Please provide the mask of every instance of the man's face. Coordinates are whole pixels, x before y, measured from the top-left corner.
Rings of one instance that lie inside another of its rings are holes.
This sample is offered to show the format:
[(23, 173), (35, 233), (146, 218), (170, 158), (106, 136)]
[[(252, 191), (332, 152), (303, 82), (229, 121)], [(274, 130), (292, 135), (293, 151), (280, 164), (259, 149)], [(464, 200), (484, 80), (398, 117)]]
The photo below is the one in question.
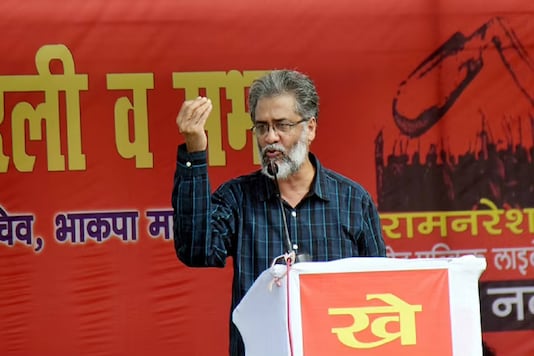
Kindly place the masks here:
[(263, 98), (259, 100), (256, 109), (256, 136), (259, 148), (260, 158), (262, 165), (262, 172), (268, 176), (272, 177), (268, 172), (267, 168), (271, 162), (277, 163), (278, 168), (277, 178), (285, 179), (298, 171), (302, 164), (307, 158), (309, 147), (315, 136), (315, 119), (305, 121), (295, 112), (295, 100), (292, 94), (279, 95), (279, 96)]

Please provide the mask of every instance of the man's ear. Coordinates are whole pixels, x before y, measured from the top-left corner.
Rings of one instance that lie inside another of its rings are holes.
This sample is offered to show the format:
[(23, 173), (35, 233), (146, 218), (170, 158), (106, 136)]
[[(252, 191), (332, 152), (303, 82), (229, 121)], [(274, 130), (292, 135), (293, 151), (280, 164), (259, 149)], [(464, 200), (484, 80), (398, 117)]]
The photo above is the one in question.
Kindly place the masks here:
[(308, 144), (312, 144), (310, 143), (315, 139), (317, 127), (317, 121), (315, 117), (311, 117), (308, 121), (307, 123), (308, 127)]

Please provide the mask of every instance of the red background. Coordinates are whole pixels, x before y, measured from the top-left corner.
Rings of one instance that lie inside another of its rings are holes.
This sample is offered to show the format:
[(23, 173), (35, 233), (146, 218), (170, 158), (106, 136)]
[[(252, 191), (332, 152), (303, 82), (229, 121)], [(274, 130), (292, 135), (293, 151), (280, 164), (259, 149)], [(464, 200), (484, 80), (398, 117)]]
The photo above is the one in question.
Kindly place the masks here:
[[(36, 75), (35, 54), (44, 45), (64, 44), (73, 56), (77, 74), (88, 74), (88, 90), (80, 92), (81, 138), (87, 166), (81, 171), (48, 171), (45, 141), (26, 140), (26, 152), (37, 157), (32, 172), (19, 172), (11, 159), (6, 172), (0, 172), (0, 206), (10, 215), (34, 215), (33, 234), (46, 242), (40, 253), (20, 244), (12, 247), (0, 243), (0, 355), (227, 355), (231, 268), (202, 270), (185, 268), (175, 257), (172, 242), (148, 236), (145, 210), (169, 209), (177, 145), (182, 141), (174, 122), (185, 91), (173, 88), (172, 73), (246, 71), (292, 68), (308, 73), (316, 82), (321, 99), (318, 136), (312, 148), (324, 165), (360, 182), (377, 198), (374, 139), (383, 129), (387, 153), (400, 134), (392, 119), (392, 103), (401, 82), (431, 53), (457, 31), (468, 35), (495, 16), (504, 16), (530, 53), (534, 42), (534, 6), (531, 1), (350, 1), (270, 1), (266, 2), (197, 0), (193, 2), (101, 0), (84, 1), (4, 0), (0, 3), (0, 75), (3, 80), (22, 75)], [(480, 129), (480, 108), (494, 119), (506, 115), (528, 115), (533, 108), (514, 85), (495, 52), (488, 51), (484, 70), (437, 126), (421, 137), (422, 146), (446, 136), (454, 152), (466, 152), (468, 143)], [(154, 158), (152, 168), (136, 168), (134, 161), (120, 157), (115, 144), (114, 105), (119, 96), (131, 96), (131, 91), (107, 90), (106, 75), (112, 73), (154, 73), (154, 89), (147, 91), (149, 146)], [(55, 240), (54, 217), (65, 212), (140, 211), (138, 241), (125, 244), (115, 237), (99, 245), (90, 240), (82, 245), (61, 244)], [(226, 165), (210, 168), (213, 187), (234, 176), (258, 168), (253, 163), (251, 135), (242, 151), (229, 147), (226, 117), (211, 117), (222, 122)], [(534, 351), (532, 331), (491, 332), (484, 337), (499, 354), (526, 355)], [(453, 248), (486, 248), (530, 245), (532, 236), (527, 233), (519, 236), (448, 236), (446, 242)], [(11, 112), (16, 104), (24, 100), (36, 105), (43, 100), (43, 93), (4, 92), (4, 115), (0, 125), (3, 155), (12, 157)], [(441, 238), (433, 236), (385, 241), (399, 251), (429, 250)], [(525, 276), (515, 271), (499, 271), (490, 262), (482, 280), (532, 279), (532, 267)], [(408, 104), (430, 103), (443, 83), (429, 81)], [(61, 122), (62, 150), (66, 154), (66, 124)], [(445, 68), (441, 78), (449, 78)], [(501, 128), (496, 122), (493, 133)]]

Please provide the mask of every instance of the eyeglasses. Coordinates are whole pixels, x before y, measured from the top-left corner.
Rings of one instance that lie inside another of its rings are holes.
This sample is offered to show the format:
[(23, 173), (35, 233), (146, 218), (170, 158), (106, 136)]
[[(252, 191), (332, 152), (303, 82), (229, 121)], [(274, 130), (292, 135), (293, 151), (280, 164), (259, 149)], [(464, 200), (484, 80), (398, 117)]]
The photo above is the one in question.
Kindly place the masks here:
[(252, 131), (258, 136), (262, 136), (266, 135), (269, 131), (272, 126), (274, 132), (281, 134), (286, 134), (290, 132), (294, 127), (304, 122), (310, 121), (307, 119), (302, 119), (296, 122), (284, 121), (276, 121), (271, 125), (265, 122), (257, 122), (253, 124)]

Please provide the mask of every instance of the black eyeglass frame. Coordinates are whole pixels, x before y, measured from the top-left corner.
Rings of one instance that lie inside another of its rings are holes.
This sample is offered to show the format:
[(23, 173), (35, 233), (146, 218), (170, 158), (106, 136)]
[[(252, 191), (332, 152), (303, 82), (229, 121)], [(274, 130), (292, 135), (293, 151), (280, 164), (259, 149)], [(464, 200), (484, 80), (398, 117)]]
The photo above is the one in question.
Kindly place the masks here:
[(263, 136), (269, 133), (271, 129), (275, 132), (279, 134), (286, 134), (290, 132), (293, 128), (300, 124), (304, 122), (308, 122), (311, 118), (306, 118), (295, 122), (287, 121), (286, 120), (276, 121), (272, 124), (269, 124), (265, 122), (255, 122), (250, 130), (258, 136)]

